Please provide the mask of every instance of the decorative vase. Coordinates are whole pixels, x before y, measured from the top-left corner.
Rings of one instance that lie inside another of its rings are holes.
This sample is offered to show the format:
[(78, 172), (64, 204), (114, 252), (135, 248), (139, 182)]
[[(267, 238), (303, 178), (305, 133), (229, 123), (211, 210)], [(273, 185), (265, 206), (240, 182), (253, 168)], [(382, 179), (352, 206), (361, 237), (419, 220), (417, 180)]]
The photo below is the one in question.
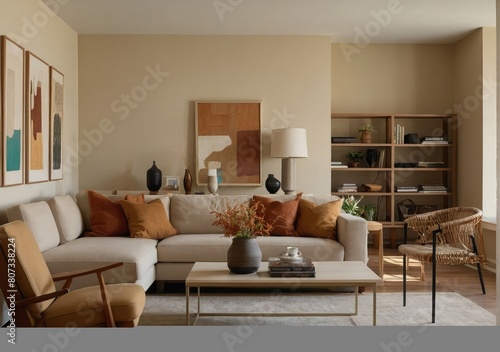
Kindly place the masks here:
[(183, 184), (185, 192), (185, 194), (189, 194), (191, 193), (192, 181), (192, 177), (189, 169), (185, 169), (185, 172), (183, 180)]
[(218, 188), (217, 171), (216, 169), (208, 169), (208, 179), (207, 183), (208, 191), (213, 195), (215, 194)]
[(229, 270), (237, 274), (248, 274), (257, 272), (260, 266), (262, 258), (262, 253), (255, 238), (247, 239), (237, 238), (233, 238), (232, 243), (227, 252), (227, 265)]
[(156, 192), (161, 188), (162, 178), (162, 172), (156, 165), (154, 160), (151, 168), (147, 170), (147, 187), (150, 192)]
[(268, 174), (268, 176), (265, 182), (265, 186), (267, 190), (270, 194), (274, 194), (278, 192), (280, 188), (281, 184), (281, 183), (278, 179), (274, 177), (274, 174)]
[(375, 149), (368, 149), (366, 152), (366, 160), (370, 168), (372, 168), (376, 167), (378, 159), (378, 151)]
[(363, 131), (365, 132), (361, 132), (361, 137), (360, 139), (361, 143), (371, 143), (372, 137), (372, 132), (370, 131)]

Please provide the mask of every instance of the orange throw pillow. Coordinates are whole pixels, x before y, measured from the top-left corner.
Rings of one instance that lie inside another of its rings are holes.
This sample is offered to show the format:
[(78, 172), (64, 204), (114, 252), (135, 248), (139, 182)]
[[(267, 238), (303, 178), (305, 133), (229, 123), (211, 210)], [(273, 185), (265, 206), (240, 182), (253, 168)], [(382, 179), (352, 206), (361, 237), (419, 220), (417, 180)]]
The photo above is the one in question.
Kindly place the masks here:
[(124, 200), (120, 200), (120, 203), (126, 215), (128, 221), (128, 225), (130, 233), (130, 237), (135, 238), (163, 239), (177, 234), (177, 230), (171, 225), (162, 202), (160, 199), (156, 199), (148, 203), (140, 203)]
[(336, 239), (336, 222), (342, 207), (343, 199), (338, 200), (318, 205), (318, 204), (307, 200), (301, 199), (299, 203), (297, 221), (296, 226), (296, 230), (299, 236), (310, 237), (318, 237), (323, 238)]
[(145, 203), (145, 201), (144, 194), (136, 194), (138, 195), (127, 194), (124, 198), (125, 200), (138, 203)]
[(270, 235), (287, 236), (296, 236), (298, 235), (295, 229), (295, 224), (299, 202), (303, 193), (299, 193), (294, 199), (285, 202), (277, 201), (267, 197), (257, 196), (253, 196), (252, 201), (258, 201), (265, 206), (265, 214), (258, 214), (264, 216), (265, 221), (270, 224), (273, 224), (273, 228)]
[(122, 236), (129, 236), (129, 230), (126, 217), (122, 207), (119, 202), (112, 201), (105, 196), (97, 192), (89, 190), (88, 192), (88, 196), (90, 211), (90, 221), (91, 231), (85, 233), (85, 236), (91, 237)]

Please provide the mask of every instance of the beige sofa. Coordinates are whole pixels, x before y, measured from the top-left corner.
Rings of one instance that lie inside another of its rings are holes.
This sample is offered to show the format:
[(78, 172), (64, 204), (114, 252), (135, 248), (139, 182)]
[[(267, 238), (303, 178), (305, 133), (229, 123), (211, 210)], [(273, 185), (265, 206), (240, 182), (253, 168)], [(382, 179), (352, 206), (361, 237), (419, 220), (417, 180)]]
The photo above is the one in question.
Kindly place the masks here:
[[(180, 234), (161, 240), (123, 237), (85, 237), (81, 235), (90, 228), (90, 211), (87, 192), (82, 191), (74, 197), (68, 195), (55, 197), (49, 200), (13, 206), (7, 212), (9, 221), (18, 220), (25, 221), (31, 229), (51, 272), (57, 273), (79, 268), (121, 261), (124, 265), (107, 273), (106, 280), (110, 282), (135, 282), (148, 289), (156, 280), (161, 288), (163, 283), (184, 281), (195, 261), (226, 261), (226, 254), (232, 239), (223, 237), (221, 229), (211, 225), (215, 218), (211, 210), (223, 211), (229, 204), (237, 202), (250, 202), (252, 195), (234, 196), (191, 195), (175, 194), (170, 196), (162, 195), (145, 195), (146, 203), (157, 198), (161, 199), (171, 223)], [(271, 236), (257, 238), (265, 261), (270, 257), (278, 256), (285, 251), (287, 246), (297, 246), (305, 257), (310, 257), (316, 261), (362, 261), (367, 263), (367, 225), (365, 220), (342, 212), (337, 220), (337, 240), (312, 237)], [(333, 196), (303, 195), (303, 198), (319, 204), (338, 199)], [(86, 277), (74, 282), (74, 288), (96, 284), (94, 277)], [(278, 201), (292, 200), (293, 196), (275, 195), (264, 195)], [(105, 194), (112, 200), (122, 199), (123, 195)]]

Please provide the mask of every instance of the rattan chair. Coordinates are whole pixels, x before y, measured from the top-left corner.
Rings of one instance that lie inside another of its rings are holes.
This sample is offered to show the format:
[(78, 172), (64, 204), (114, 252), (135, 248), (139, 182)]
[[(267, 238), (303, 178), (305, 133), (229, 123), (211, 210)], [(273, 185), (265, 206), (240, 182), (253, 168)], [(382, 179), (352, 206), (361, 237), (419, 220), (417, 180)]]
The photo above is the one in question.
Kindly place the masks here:
[[(403, 254), (403, 305), (406, 306), (406, 289), (407, 259), (419, 260), (421, 268), (421, 279), (424, 278), (423, 264), (432, 263), (432, 323), (435, 323), (436, 272), (436, 264), (447, 264), (451, 265), (476, 264), (483, 294), (486, 293), (481, 268), (486, 261), (481, 227), (482, 211), (473, 207), (454, 207), (411, 216), (405, 219), (404, 234), (404, 243), (398, 247), (399, 252)], [(419, 236), (415, 244), (407, 244), (407, 238), (408, 228), (415, 230)]]

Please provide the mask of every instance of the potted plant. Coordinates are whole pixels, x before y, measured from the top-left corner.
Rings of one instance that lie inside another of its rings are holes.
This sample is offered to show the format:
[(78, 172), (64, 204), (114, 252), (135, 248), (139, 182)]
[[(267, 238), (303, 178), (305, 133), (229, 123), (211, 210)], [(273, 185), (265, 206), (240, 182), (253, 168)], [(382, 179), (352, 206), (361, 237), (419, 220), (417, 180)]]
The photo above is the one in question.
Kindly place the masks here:
[(362, 214), (361, 212), (362, 217), (366, 219), (368, 221), (376, 221), (377, 209), (376, 205), (375, 205), (371, 203), (367, 203), (369, 204), (365, 204), (362, 208)]
[(254, 201), (251, 205), (244, 203), (228, 206), (224, 212), (212, 211), (216, 218), (212, 225), (221, 227), (225, 236), (233, 239), (232, 243), (227, 253), (227, 264), (229, 269), (233, 272), (239, 274), (247, 274), (256, 272), (259, 269), (262, 257), (261, 251), (256, 240), (256, 236), (269, 236), (273, 227), (273, 223), (267, 223), (264, 217), (265, 209), (263, 204), (258, 201)]
[(372, 133), (372, 132), (376, 132), (373, 126), (368, 124), (363, 124), (356, 130), (361, 133), (361, 137), (360, 139), (361, 143), (371, 143)]
[(361, 152), (350, 152), (346, 154), (346, 156), (349, 160), (348, 167), (358, 167), (360, 161), (364, 158), (364, 154)]
[(342, 205), (342, 209), (348, 214), (350, 214), (356, 216), (361, 216), (362, 212), (362, 208), (358, 205), (363, 198), (363, 196), (360, 196), (360, 197), (356, 199), (353, 195), (350, 196), (346, 198), (342, 197), (343, 201)]

